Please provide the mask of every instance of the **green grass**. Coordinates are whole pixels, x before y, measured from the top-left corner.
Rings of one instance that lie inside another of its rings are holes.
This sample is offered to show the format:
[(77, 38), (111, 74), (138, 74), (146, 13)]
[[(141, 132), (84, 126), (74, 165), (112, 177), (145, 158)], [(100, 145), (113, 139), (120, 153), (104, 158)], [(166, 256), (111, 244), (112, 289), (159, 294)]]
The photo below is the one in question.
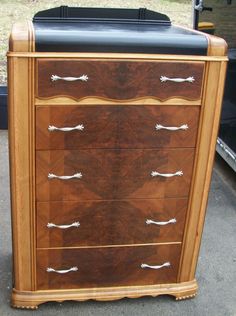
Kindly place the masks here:
[(173, 23), (185, 26), (191, 26), (192, 0), (186, 0), (133, 0), (122, 1), (114, 0), (99, 0), (101, 1), (93, 0), (40, 0), (1, 0), (0, 3), (0, 84), (5, 84), (7, 79), (6, 70), (6, 55), (8, 48), (8, 39), (11, 29), (13, 23), (17, 21), (26, 20), (26, 19), (31, 20), (33, 16), (36, 12), (61, 5), (95, 7), (122, 7), (135, 8), (144, 7), (167, 14), (171, 19)]

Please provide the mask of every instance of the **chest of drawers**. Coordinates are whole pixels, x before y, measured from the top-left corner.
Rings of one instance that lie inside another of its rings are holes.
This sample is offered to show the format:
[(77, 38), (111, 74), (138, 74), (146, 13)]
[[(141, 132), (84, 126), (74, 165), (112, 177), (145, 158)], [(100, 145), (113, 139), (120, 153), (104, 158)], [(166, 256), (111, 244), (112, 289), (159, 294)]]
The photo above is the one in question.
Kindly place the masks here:
[[(195, 278), (195, 272), (204, 220), (215, 147), (227, 59), (225, 42), (221, 39), (189, 30), (171, 26), (168, 18), (146, 10), (147, 19), (135, 20), (134, 14), (144, 14), (143, 10), (97, 10), (80, 9), (81, 18), (76, 17), (77, 10), (63, 7), (40, 13), (34, 18), (34, 23), (16, 24), (12, 31), (8, 56), (9, 100), (9, 128), (14, 275), (12, 306), (22, 308), (37, 308), (42, 302), (72, 300), (112, 300), (128, 297), (132, 298), (148, 295), (154, 296), (169, 294), (181, 299), (195, 296), (198, 287)], [(117, 19), (94, 21), (93, 15), (109, 15)], [(117, 20), (126, 12), (126, 23)]]

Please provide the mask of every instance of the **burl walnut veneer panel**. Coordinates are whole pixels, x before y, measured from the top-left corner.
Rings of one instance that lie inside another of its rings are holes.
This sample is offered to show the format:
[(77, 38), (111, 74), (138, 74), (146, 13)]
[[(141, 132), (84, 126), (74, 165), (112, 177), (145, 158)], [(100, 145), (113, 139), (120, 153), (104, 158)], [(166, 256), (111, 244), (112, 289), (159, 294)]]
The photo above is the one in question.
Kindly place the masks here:
[[(151, 96), (163, 100), (175, 97), (180, 97), (191, 100), (201, 99), (202, 83), (204, 67), (204, 62), (166, 62), (162, 61), (156, 62), (142, 62), (114, 61), (82, 60), (39, 59), (37, 63), (38, 78), (36, 86), (36, 93), (38, 98), (47, 98), (59, 96), (66, 96), (78, 99), (90, 96), (96, 96), (111, 99), (116, 99), (123, 100)], [(62, 80), (52, 81), (52, 75), (63, 77), (79, 77), (84, 75), (88, 76), (88, 81), (66, 81)], [(173, 78), (185, 78), (194, 77), (194, 81), (181, 83), (168, 81), (164, 82), (160, 81), (162, 76)]]
[[(75, 202), (37, 202), (37, 248), (83, 246), (110, 245), (135, 244), (158, 242), (181, 242), (182, 238), (188, 199), (183, 199), (147, 200), (93, 201)], [(59, 226), (61, 225), (72, 225), (72, 227), (64, 229)], [(48, 223), (59, 225), (58, 227), (47, 227)], [(147, 219), (157, 222), (156, 224), (152, 223), (146, 224)], [(73, 226), (73, 223), (79, 223), (78, 227)], [(165, 226), (160, 224), (167, 221)], [(176, 219), (176, 222), (167, 222)]]
[[(175, 244), (171, 245), (122, 247), (92, 248), (70, 249), (46, 249), (37, 250), (37, 290), (48, 289), (64, 289), (87, 288), (113, 286), (143, 285), (164, 283), (173, 283), (177, 281), (177, 274), (178, 270), (181, 246), (180, 244)], [(170, 266), (158, 270), (146, 268), (141, 268), (141, 264), (160, 265), (169, 262)], [(69, 269), (72, 267), (78, 267), (77, 271), (69, 272), (65, 274), (60, 274), (53, 272), (47, 272), (47, 268), (51, 268), (56, 270)]]
[[(194, 159), (194, 149), (185, 148), (183, 149), (165, 149), (160, 150), (152, 149), (148, 150), (102, 149), (89, 149), (65, 151), (60, 150), (54, 151), (36, 151), (36, 195), (37, 201), (81, 200), (94, 199), (108, 199), (141, 198), (187, 197), (189, 193)], [(55, 178), (48, 179), (48, 175), (52, 174), (56, 176), (72, 176), (81, 172), (81, 178), (74, 178), (66, 180)], [(151, 175), (152, 171), (156, 171), (165, 174), (182, 172), (182, 175), (176, 175), (172, 177), (156, 176)]]
[[(198, 127), (200, 107), (194, 106), (135, 106), (131, 105), (109, 106), (110, 105), (103, 106), (59, 106), (37, 107), (36, 112), (36, 149), (67, 149), (90, 148), (146, 148), (169, 147), (195, 147)], [(74, 127), (81, 124), (85, 129), (66, 132), (60, 131), (49, 131), (48, 126), (54, 126), (58, 128), (69, 127)], [(160, 124), (164, 126), (172, 126), (179, 127), (187, 123), (188, 128), (184, 130), (169, 131), (164, 129), (156, 130), (156, 124)]]

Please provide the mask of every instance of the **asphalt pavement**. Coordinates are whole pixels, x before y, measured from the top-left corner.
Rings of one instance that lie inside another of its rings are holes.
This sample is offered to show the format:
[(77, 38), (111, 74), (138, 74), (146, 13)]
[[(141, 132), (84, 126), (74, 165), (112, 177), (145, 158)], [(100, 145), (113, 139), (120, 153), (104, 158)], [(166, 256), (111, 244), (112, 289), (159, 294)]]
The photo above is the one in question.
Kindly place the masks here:
[(146, 297), (135, 299), (125, 299), (109, 302), (98, 302), (94, 301), (78, 302), (48, 303), (40, 305), (38, 310), (33, 311), (29, 310), (18, 310), (10, 308), (11, 283), (12, 285), (11, 262), (12, 258), (11, 237), (10, 205), (8, 159), (8, 152), (7, 131), (0, 131), (0, 316), (30, 315), (45, 316), (78, 316), (118, 316), (122, 315), (129, 316), (159, 316), (236, 316), (236, 180), (236, 176), (219, 157), (216, 157), (210, 191), (206, 218), (196, 276), (199, 286), (199, 291), (196, 298), (182, 301), (175, 301), (172, 296)]

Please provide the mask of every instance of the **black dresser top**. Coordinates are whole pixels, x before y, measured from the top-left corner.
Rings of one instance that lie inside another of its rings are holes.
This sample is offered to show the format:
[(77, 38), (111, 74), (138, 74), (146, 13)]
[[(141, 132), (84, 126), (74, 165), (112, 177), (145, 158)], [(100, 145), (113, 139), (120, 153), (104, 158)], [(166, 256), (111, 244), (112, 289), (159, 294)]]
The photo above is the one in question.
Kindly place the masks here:
[(184, 55), (207, 55), (208, 42), (206, 36), (203, 34), (179, 27), (173, 26), (167, 16), (156, 12), (144, 9), (113, 9), (91, 8), (70, 8), (62, 6), (61, 7), (39, 12), (34, 17), (33, 22), (35, 33), (35, 50), (39, 52), (106, 52), (129, 53), (179, 54)]

